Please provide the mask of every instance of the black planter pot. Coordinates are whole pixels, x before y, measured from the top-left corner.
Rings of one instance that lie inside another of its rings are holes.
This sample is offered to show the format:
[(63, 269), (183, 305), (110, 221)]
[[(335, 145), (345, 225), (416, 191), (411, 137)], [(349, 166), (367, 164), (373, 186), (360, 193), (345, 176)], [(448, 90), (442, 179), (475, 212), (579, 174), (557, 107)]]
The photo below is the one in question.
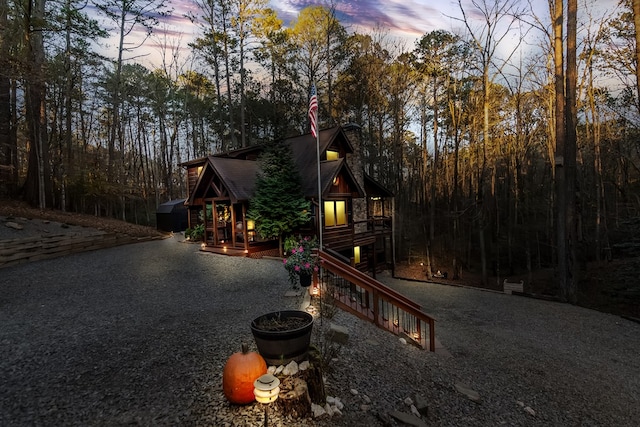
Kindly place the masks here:
[(299, 276), (299, 280), (301, 287), (308, 287), (311, 285), (312, 281), (312, 275), (303, 273), (300, 273)]
[[(271, 312), (258, 317), (251, 322), (251, 330), (255, 340), (259, 354), (264, 358), (268, 365), (285, 365), (293, 360), (300, 361), (304, 359), (307, 353), (310, 343), (311, 334), (314, 320), (312, 315), (304, 311), (296, 310), (282, 310), (284, 311)], [(263, 321), (286, 320), (292, 318), (303, 319), (304, 322), (302, 326), (289, 330), (265, 330), (258, 327)]]

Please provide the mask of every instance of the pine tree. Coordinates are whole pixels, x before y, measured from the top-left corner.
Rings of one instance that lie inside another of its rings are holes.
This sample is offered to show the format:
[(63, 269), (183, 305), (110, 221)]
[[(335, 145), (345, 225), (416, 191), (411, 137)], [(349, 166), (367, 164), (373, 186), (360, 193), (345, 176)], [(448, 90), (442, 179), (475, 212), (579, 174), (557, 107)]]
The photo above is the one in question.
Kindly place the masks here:
[(256, 181), (255, 194), (250, 203), (247, 216), (255, 221), (257, 233), (263, 238), (268, 239), (279, 238), (279, 252), (282, 256), (282, 243), (284, 235), (293, 231), (296, 227), (306, 224), (310, 219), (310, 202), (305, 199), (301, 186), (300, 175), (294, 163), (291, 152), (290, 147), (280, 141), (267, 147), (259, 159), (261, 168)]

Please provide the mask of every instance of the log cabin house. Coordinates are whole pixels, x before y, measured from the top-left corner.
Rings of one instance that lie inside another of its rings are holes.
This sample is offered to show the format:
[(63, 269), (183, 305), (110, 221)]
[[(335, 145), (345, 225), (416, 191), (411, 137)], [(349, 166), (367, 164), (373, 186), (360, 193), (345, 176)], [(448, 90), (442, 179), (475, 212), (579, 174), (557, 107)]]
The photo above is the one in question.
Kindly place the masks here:
[[(344, 256), (355, 268), (372, 273), (393, 267), (393, 194), (364, 172), (360, 157), (361, 127), (351, 124), (321, 130), (319, 136), (322, 206), (322, 236), (324, 248)], [(253, 221), (247, 219), (246, 215), (254, 190), (259, 164), (258, 159), (262, 146), (252, 146), (181, 163), (187, 173), (188, 196), (185, 203), (188, 209), (189, 228), (204, 222), (205, 230), (203, 250), (223, 254), (254, 257), (278, 256), (278, 240), (263, 240), (257, 235)], [(293, 159), (300, 173), (303, 194), (312, 202), (312, 217), (308, 225), (298, 230), (294, 234), (317, 235), (318, 189), (316, 140), (310, 133), (284, 140), (290, 145)]]

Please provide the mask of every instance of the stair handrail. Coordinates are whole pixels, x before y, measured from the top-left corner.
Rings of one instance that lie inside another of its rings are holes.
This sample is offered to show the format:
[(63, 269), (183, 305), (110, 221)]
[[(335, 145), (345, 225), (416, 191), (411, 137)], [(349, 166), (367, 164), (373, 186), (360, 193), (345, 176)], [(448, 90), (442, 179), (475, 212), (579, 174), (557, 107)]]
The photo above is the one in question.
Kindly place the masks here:
[[(429, 328), (428, 349), (435, 352), (435, 318), (424, 312), (419, 304), (361, 271), (348, 264), (324, 250), (317, 250), (317, 254), (321, 267), (332, 273), (372, 294), (373, 300), (373, 308), (366, 306), (367, 316), (362, 309), (358, 309), (340, 302), (341, 307), (354, 314), (394, 333), (398, 333), (400, 329), (397, 325), (385, 325), (386, 319), (381, 319), (378, 312), (382, 302), (396, 307), (408, 315), (413, 317), (419, 322), (424, 322)], [(424, 347), (427, 343), (422, 344), (422, 333), (419, 325), (418, 327), (419, 338), (408, 337)]]

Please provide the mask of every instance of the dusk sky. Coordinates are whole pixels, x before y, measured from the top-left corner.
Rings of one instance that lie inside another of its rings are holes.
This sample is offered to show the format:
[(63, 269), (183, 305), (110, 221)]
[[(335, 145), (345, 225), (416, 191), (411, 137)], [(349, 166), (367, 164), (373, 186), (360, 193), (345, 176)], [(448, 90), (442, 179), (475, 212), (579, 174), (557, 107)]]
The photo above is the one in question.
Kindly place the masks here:
[[(412, 50), (417, 40), (426, 33), (439, 29), (455, 32), (461, 32), (461, 23), (455, 19), (462, 16), (457, 0), (335, 0), (337, 17), (349, 33), (370, 33), (375, 30), (380, 30), (404, 44), (406, 50)], [(160, 53), (159, 44), (178, 45), (182, 48), (181, 60), (185, 61), (189, 53), (187, 44), (200, 33), (201, 29), (186, 18), (186, 14), (200, 15), (199, 9), (193, 0), (167, 0), (168, 6), (172, 11), (171, 16), (160, 18), (160, 24), (154, 31), (154, 36), (131, 56), (147, 55), (137, 60), (147, 66), (156, 66), (159, 62)], [(286, 25), (297, 18), (299, 12), (306, 7), (314, 5), (328, 5), (331, 1), (291, 0), (270, 0), (269, 7), (273, 8)], [(600, 10), (594, 15), (601, 16), (606, 9), (610, 14), (618, 0), (597, 0), (597, 6), (590, 6)], [(546, 2), (533, 1), (536, 13), (541, 19), (548, 20), (548, 7)], [(107, 56), (115, 57), (114, 47), (118, 43), (115, 37), (107, 41), (107, 46), (102, 50)], [(473, 18), (475, 14), (470, 0), (462, 0), (468, 18)], [(512, 43), (520, 37), (515, 31), (506, 41)], [(485, 23), (482, 19), (474, 24), (479, 28)], [(526, 7), (528, 1), (520, 0), (520, 7)], [(480, 4), (484, 1), (491, 5), (491, 0), (480, 0)], [(106, 23), (107, 27), (113, 27), (113, 23)], [(115, 35), (117, 31), (110, 31)]]
[[(340, 1), (336, 0), (336, 16), (349, 32), (369, 33), (375, 28), (385, 32), (391, 37), (400, 39), (408, 50), (412, 49), (416, 40), (426, 33), (438, 29), (451, 30), (456, 23), (447, 15), (460, 16), (457, 0), (354, 0)], [(186, 48), (188, 42), (199, 35), (200, 29), (185, 17), (189, 13), (198, 15), (200, 11), (193, 0), (168, 0), (168, 5), (172, 10), (171, 16), (162, 18), (152, 40), (147, 40), (142, 48), (137, 51), (139, 55), (141, 50), (148, 50), (149, 55), (146, 60), (140, 61), (146, 64), (157, 62), (159, 37), (170, 44), (178, 44)], [(268, 6), (277, 11), (279, 18), (283, 20), (285, 25), (296, 19), (299, 12), (307, 6), (328, 4), (330, 2), (303, 0), (271, 0)], [(109, 56), (115, 57), (114, 49), (117, 44), (117, 38), (108, 39), (104, 52)], [(107, 21), (106, 28), (113, 27), (113, 23)], [(112, 30), (112, 34), (116, 35), (118, 31)]]

